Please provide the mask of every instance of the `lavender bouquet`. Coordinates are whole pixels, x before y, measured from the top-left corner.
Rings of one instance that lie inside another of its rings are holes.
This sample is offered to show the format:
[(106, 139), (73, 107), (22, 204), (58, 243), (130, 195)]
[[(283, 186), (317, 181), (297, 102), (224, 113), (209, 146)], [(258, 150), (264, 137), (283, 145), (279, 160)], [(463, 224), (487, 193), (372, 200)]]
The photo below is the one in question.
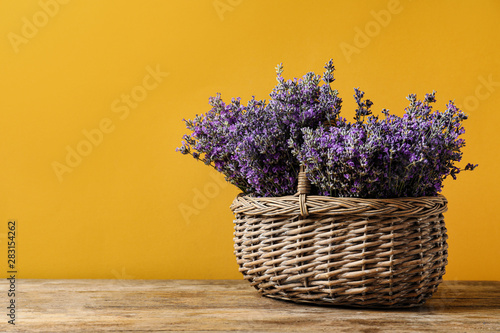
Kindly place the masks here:
[(436, 103), (435, 92), (426, 95), (424, 101), (418, 100), (414, 94), (408, 96), (409, 104), (402, 118), (391, 114), (386, 109), (382, 109), (383, 119), (371, 113), (372, 101), (364, 98), (364, 93), (356, 87), (354, 97), (358, 105), (353, 123), (340, 116), (342, 100), (337, 90), (332, 89), (334, 67), (331, 59), (326, 65), (323, 77), (310, 72), (299, 79), (285, 80), (282, 75), (283, 69), (281, 64), (277, 66), (277, 84), (271, 93), (269, 102), (252, 98), (245, 107), (237, 97), (226, 104), (219, 94), (208, 99), (212, 109), (205, 114), (198, 115), (192, 120), (184, 120), (191, 133), (183, 136), (183, 145), (176, 149), (184, 154), (188, 154), (223, 173), (227, 181), (237, 186), (247, 195), (262, 197), (291, 195), (295, 193), (299, 168), (303, 166), (312, 185), (312, 193), (328, 196), (343, 197), (382, 198), (435, 196), (442, 190), (444, 178), (451, 175), (455, 179), (462, 170), (472, 170), (478, 165), (468, 164), (462, 169), (456, 165), (462, 158), (461, 148), (465, 146), (463, 121), (468, 117), (450, 101), (443, 112), (432, 110), (432, 103)]

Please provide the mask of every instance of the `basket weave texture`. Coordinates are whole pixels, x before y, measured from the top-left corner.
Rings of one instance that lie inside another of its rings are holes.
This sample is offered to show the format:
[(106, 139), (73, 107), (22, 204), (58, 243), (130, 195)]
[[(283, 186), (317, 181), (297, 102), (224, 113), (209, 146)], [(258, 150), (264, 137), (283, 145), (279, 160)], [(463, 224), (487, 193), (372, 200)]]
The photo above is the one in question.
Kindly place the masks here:
[(444, 196), (409, 198), (383, 199), (340, 198), (321, 196), (308, 196), (309, 186), (305, 173), (300, 173), (298, 195), (292, 196), (259, 198), (239, 195), (230, 206), (235, 214), (234, 246), (237, 262), (245, 279), (265, 296), (294, 302), (365, 307), (408, 307), (421, 305), (435, 292), (442, 279), (447, 261), (447, 237), (443, 214), (447, 209), (447, 201)]

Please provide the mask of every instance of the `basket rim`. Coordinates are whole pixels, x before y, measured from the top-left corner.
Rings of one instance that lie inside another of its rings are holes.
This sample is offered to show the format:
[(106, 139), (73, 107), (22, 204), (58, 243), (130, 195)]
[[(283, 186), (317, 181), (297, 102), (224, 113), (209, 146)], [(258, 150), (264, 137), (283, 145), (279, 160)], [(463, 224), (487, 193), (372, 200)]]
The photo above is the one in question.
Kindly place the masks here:
[[(381, 198), (337, 197), (315, 195), (292, 195), (277, 197), (255, 197), (239, 193), (230, 206), (234, 214), (240, 214), (254, 216), (296, 216), (320, 215), (325, 216), (345, 215), (343, 214), (370, 216), (376, 215), (381, 216), (390, 216), (429, 215), (444, 213), (447, 209), (447, 205), (448, 201), (444, 195), (413, 197)], [(300, 205), (304, 205), (308, 214), (304, 215)]]

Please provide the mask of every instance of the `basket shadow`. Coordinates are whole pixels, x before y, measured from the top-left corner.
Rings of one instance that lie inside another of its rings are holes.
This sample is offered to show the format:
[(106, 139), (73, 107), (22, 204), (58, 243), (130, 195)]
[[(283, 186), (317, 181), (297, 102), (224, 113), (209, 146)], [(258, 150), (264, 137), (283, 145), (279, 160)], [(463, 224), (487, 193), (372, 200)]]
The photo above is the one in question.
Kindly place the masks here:
[(342, 310), (351, 310), (384, 313), (409, 313), (432, 314), (455, 313), (470, 313), (471, 310), (480, 311), (482, 309), (486, 311), (491, 311), (491, 307), (486, 305), (474, 306), (473, 307), (461, 304), (460, 300), (456, 299), (445, 300), (441, 299), (429, 299), (426, 303), (419, 305), (408, 307), (398, 307), (364, 306), (343, 305), (335, 304), (321, 304), (305, 302), (298, 302), (291, 300), (282, 299), (269, 296), (265, 296), (261, 295), (260, 297), (265, 297), (274, 301), (289, 305), (295, 307), (308, 307), (320, 309), (329, 309), (333, 310), (337, 309)]

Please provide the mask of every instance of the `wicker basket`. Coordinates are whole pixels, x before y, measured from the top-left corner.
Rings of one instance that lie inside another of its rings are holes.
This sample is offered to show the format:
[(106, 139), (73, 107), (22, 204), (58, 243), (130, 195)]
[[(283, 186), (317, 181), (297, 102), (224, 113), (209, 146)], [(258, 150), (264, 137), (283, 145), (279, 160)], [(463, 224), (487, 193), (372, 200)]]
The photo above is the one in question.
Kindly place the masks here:
[(339, 198), (319, 196), (308, 196), (309, 188), (307, 179), (302, 172), (299, 178), (299, 192), (294, 196), (259, 198), (239, 195), (230, 207), (235, 214), (235, 254), (244, 278), (262, 294), (269, 297), (303, 303), (325, 304), (364, 307), (409, 307), (421, 305), (435, 292), (442, 279), (447, 261), (447, 235), (442, 213), (447, 210), (447, 201), (444, 196), (410, 198), (380, 199)]

